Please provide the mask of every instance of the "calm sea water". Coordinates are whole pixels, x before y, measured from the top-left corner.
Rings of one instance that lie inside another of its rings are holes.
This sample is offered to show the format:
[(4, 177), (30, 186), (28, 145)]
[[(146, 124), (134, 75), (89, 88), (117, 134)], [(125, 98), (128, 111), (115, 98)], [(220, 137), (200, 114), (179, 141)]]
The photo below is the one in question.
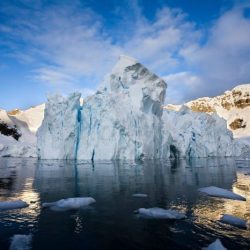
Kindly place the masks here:
[[(26, 159), (0, 158), (0, 200), (15, 199), (21, 199), (31, 204), (27, 208), (0, 212), (0, 250), (9, 249), (11, 237), (16, 234), (32, 234), (32, 250), (76, 250), (81, 249), (94, 250), (165, 249), (200, 249), (208, 245), (217, 238), (221, 239), (225, 247), (229, 249), (250, 249), (250, 231), (218, 223), (218, 218), (225, 213), (236, 215), (246, 219), (250, 219), (250, 175), (244, 175), (250, 168), (250, 162), (231, 158), (198, 159), (190, 161), (182, 160), (175, 162), (148, 161), (143, 163), (117, 162), (99, 162), (95, 164), (71, 161), (40, 161), (33, 159)], [(162, 220), (148, 220), (139, 218), (132, 212), (141, 207), (157, 207), (177, 209), (186, 213), (189, 219), (172, 222)], [(41, 208), (41, 203), (53, 201), (63, 198), (89, 196), (95, 198), (97, 202), (87, 209), (71, 211), (55, 211)], [(247, 197), (247, 202), (210, 198), (199, 193), (196, 189), (211, 185), (231, 189), (235, 192)], [(148, 198), (135, 198), (131, 195), (135, 193), (148, 193)]]

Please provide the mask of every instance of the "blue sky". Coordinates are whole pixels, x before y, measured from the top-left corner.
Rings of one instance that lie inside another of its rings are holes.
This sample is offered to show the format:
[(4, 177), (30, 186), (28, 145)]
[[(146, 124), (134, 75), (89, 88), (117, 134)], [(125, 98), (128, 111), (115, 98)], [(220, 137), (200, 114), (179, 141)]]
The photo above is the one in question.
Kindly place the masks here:
[(48, 93), (61, 93), (66, 94), (76, 90), (82, 92), (84, 96), (92, 94), (98, 86), (102, 79), (112, 68), (120, 54), (126, 54), (136, 58), (150, 69), (165, 79), (168, 85), (166, 103), (180, 103), (197, 97), (217, 95), (238, 84), (250, 82), (250, 1), (218, 0), (165, 0), (133, 0), (105, 0), (101, 1), (93, 0), (84, 1), (76, 0), (67, 1), (23, 0), (0, 0), (0, 107), (9, 110), (17, 107), (24, 108), (44, 102)]

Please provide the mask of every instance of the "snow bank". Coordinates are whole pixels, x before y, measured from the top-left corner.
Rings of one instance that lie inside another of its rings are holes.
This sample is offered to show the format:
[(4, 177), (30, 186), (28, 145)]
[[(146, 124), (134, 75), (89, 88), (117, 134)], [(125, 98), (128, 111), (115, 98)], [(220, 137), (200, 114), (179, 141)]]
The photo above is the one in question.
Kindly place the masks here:
[(18, 235), (14, 235), (11, 240), (10, 250), (27, 250), (31, 249), (31, 247), (32, 235), (22, 235), (16, 234)]
[(219, 239), (217, 239), (207, 247), (205, 248), (202, 249), (204, 250), (226, 250), (228, 249), (224, 247)]
[(14, 201), (0, 201), (0, 210), (3, 210), (16, 209), (28, 207), (28, 204), (25, 202), (21, 200), (16, 200)]
[(210, 196), (224, 198), (231, 199), (235, 200), (246, 201), (246, 198), (244, 197), (234, 193), (228, 190), (213, 186), (208, 187), (200, 188), (199, 191), (206, 194)]
[(224, 214), (220, 219), (221, 222), (232, 225), (233, 226), (234, 226), (246, 229), (247, 227), (247, 221), (229, 214)]
[(168, 209), (169, 210), (156, 207), (152, 208), (140, 208), (136, 211), (135, 212), (139, 214), (142, 217), (146, 218), (161, 219), (166, 219), (173, 220), (184, 219), (186, 218), (185, 214), (179, 212), (179, 211)]
[(58, 201), (54, 202), (47, 203), (43, 203), (42, 206), (44, 208), (50, 207), (50, 208), (54, 209), (58, 208), (59, 209), (64, 209), (68, 210), (73, 209), (79, 209), (83, 207), (89, 206), (91, 204), (97, 202), (91, 197), (81, 197), (79, 198), (72, 198), (62, 199)]

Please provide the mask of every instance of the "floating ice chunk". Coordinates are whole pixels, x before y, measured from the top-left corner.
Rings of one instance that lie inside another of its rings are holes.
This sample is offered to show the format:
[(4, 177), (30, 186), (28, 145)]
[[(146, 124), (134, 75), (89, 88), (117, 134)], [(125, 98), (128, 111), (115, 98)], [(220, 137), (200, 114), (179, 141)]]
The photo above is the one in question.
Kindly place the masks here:
[(219, 239), (217, 239), (207, 247), (205, 248), (202, 249), (204, 250), (226, 250), (228, 249), (224, 247)]
[(17, 234), (12, 237), (11, 245), (10, 246), (10, 250), (27, 250), (31, 249), (31, 247), (32, 235), (21, 235)]
[(224, 214), (220, 219), (221, 222), (232, 225), (238, 227), (246, 229), (247, 227), (247, 221), (242, 219), (228, 214)]
[(28, 204), (25, 202), (21, 200), (17, 200), (13, 201), (1, 201), (0, 204), (0, 211), (3, 210), (16, 209), (28, 207)]
[(132, 195), (134, 197), (145, 198), (149, 196), (146, 194), (140, 193), (136, 193)]
[(168, 209), (168, 210), (156, 207), (152, 208), (147, 208), (149, 209), (143, 208), (139, 208), (136, 212), (142, 217), (146, 218), (163, 219), (167, 219), (171, 220), (182, 219), (186, 218), (185, 214), (179, 212), (179, 211)]
[(200, 188), (199, 191), (205, 193), (210, 196), (224, 198), (236, 200), (246, 201), (246, 197), (245, 199), (244, 197), (234, 193), (228, 190), (220, 188), (214, 186), (210, 186), (208, 187)]
[(88, 206), (91, 204), (97, 202), (91, 197), (82, 197), (78, 198), (72, 198), (62, 199), (58, 201), (54, 202), (47, 203), (43, 203), (42, 206), (44, 208), (49, 207), (56, 210), (57, 208), (60, 209), (77, 209)]

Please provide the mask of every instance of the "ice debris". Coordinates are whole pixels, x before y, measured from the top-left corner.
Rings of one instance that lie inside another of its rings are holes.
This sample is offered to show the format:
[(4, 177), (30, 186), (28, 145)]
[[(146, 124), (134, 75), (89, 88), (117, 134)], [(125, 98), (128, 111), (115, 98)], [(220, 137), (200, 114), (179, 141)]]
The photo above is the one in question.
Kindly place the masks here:
[(209, 187), (200, 188), (199, 191), (206, 194), (210, 196), (224, 198), (231, 199), (235, 200), (246, 201), (246, 198), (242, 196), (232, 192), (228, 190), (213, 186), (209, 186)]
[(10, 250), (27, 250), (31, 249), (31, 247), (32, 235), (25, 235), (17, 234), (13, 236), (11, 240)]
[(235, 216), (227, 214), (225, 214), (220, 218), (220, 222), (222, 222), (226, 224), (231, 224), (229, 225), (235, 226), (237, 227), (246, 229), (247, 227), (247, 221)]
[(144, 198), (148, 197), (148, 195), (146, 194), (140, 193), (136, 193), (132, 195), (133, 197)]
[(45, 208), (49, 207), (56, 210), (57, 208), (60, 209), (66, 210), (75, 209), (79, 209), (83, 207), (89, 206), (91, 204), (97, 202), (91, 197), (81, 197), (77, 198), (72, 198), (62, 199), (55, 202), (44, 203), (43, 202), (42, 207)]
[(21, 200), (15, 200), (13, 201), (0, 201), (0, 211), (3, 210), (16, 209), (28, 207), (29, 205), (25, 202)]
[(224, 247), (219, 239), (217, 239), (207, 247), (205, 248), (202, 249), (204, 250), (226, 250), (228, 249)]
[(139, 208), (138, 210), (134, 211), (140, 215), (138, 216), (145, 218), (162, 219), (176, 220), (181, 219), (185, 219), (186, 217), (186, 215), (176, 210), (168, 209), (164, 209), (156, 207), (152, 208)]

